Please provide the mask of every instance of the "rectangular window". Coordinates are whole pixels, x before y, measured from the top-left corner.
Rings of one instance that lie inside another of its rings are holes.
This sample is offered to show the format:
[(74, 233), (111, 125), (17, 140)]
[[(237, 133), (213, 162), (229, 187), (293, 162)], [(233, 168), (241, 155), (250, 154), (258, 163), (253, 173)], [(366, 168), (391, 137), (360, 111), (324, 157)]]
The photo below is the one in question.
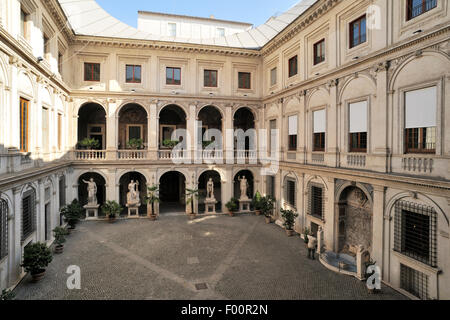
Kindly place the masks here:
[(49, 152), (49, 110), (46, 108), (42, 108), (42, 148), (45, 153)]
[(239, 89), (250, 89), (251, 87), (251, 73), (243, 72), (239, 72), (238, 75), (238, 85)]
[(411, 91), (405, 93), (405, 153), (428, 153), (432, 154), (436, 153), (437, 119), (437, 87), (433, 87)]
[(276, 152), (276, 150), (273, 150), (276, 148), (277, 144), (277, 125), (276, 120), (270, 120), (270, 124), (269, 122), (270, 127), (270, 131), (269, 136), (270, 134), (269, 141), (269, 152), (272, 153)]
[(6, 200), (0, 199), (0, 260), (7, 256), (8, 254), (8, 208)]
[(296, 207), (296, 186), (295, 181), (289, 180), (287, 180), (286, 183), (286, 200), (288, 204), (292, 207)]
[(350, 152), (367, 152), (367, 124), (368, 120), (367, 115), (367, 101), (360, 102), (354, 103), (349, 104), (349, 148)]
[(181, 85), (181, 68), (166, 67), (166, 84), (169, 85)]
[(27, 38), (27, 23), (29, 16), (26, 12), (21, 9), (20, 16), (20, 24), (21, 22), (20, 29), (21, 35), (23, 38)]
[[(66, 204), (66, 181), (65, 176), (61, 176), (59, 180), (59, 210), (65, 206)], [(60, 226), (63, 225), (63, 216), (60, 214), (59, 224)]]
[(314, 45), (314, 65), (316, 65), (325, 61), (325, 39), (322, 39), (322, 40), (315, 44)]
[(143, 139), (143, 126), (141, 125), (129, 125), (128, 128), (128, 133), (127, 131), (128, 137), (127, 135), (128, 141), (129, 141), (133, 139)]
[(44, 34), (43, 39), (44, 56), (47, 60), (49, 60), (50, 48), (50, 41), (48, 37)]
[(204, 87), (217, 87), (218, 79), (218, 71), (216, 70), (204, 70)]
[(29, 138), (28, 140), (29, 134), (29, 101), (21, 98), (20, 101), (20, 151), (23, 152), (28, 152), (29, 148)]
[(428, 276), (418, 271), (401, 264), (401, 270), (400, 268), (401, 277), (400, 288), (401, 288), (422, 300), (428, 300)]
[(58, 53), (58, 70), (59, 74), (62, 74), (63, 60), (63, 55), (62, 53)]
[(126, 65), (126, 82), (129, 83), (141, 83), (141, 66), (139, 65)]
[(320, 219), (323, 219), (323, 189), (320, 187), (315, 186), (311, 186), (310, 193), (310, 215), (311, 215)]
[(296, 116), (292, 116), (288, 118), (288, 126), (289, 126), (288, 130), (289, 138), (288, 145), (289, 151), (296, 151), (297, 149), (297, 145), (298, 125), (298, 117)]
[(97, 82), (100, 81), (100, 64), (98, 63), (84, 63), (84, 81), (93, 81)]
[(216, 31), (216, 36), (219, 37), (224, 37), (225, 35), (225, 29), (223, 28), (217, 28)]
[(437, 7), (437, 0), (407, 0), (407, 20), (410, 20), (416, 17)]
[(321, 152), (325, 151), (325, 143), (326, 121), (326, 114), (325, 110), (318, 110), (320, 111), (315, 111), (313, 114), (314, 127), (313, 144), (313, 151), (316, 151)]
[(271, 198), (275, 198), (275, 176), (271, 175), (268, 175), (267, 178), (267, 195), (273, 197)]
[(271, 86), (272, 86), (276, 85), (277, 81), (277, 68), (273, 68), (272, 70), (271, 68), (270, 75), (270, 82)]
[(359, 152), (363, 153), (367, 152), (367, 133), (365, 132), (360, 132), (358, 133), (350, 133), (350, 138), (349, 136), (350, 142), (350, 152)]
[(357, 46), (365, 42), (366, 42), (366, 15), (365, 15), (350, 23), (350, 48), (356, 47)]
[(33, 191), (27, 192), (24, 196), (22, 200), (22, 241), (24, 241), (36, 230), (35, 211), (35, 195)]
[(62, 149), (62, 114), (57, 113), (57, 122), (58, 138), (57, 136), (58, 150), (61, 151)]
[(176, 37), (177, 35), (177, 27), (176, 23), (168, 23), (168, 36), (172, 37)]
[(298, 57), (297, 55), (288, 60), (288, 64), (289, 68), (288, 72), (289, 74), (289, 78), (294, 76), (298, 74)]

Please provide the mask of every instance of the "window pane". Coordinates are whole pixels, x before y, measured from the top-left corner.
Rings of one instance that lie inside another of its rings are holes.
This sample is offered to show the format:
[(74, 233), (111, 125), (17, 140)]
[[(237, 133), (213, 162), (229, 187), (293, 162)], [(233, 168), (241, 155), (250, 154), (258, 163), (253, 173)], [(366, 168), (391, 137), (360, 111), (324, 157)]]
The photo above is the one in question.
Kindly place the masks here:
[(211, 74), (211, 86), (216, 87), (217, 87), (217, 71), (212, 71)]
[(177, 68), (175, 68), (174, 71), (174, 78), (176, 82), (179, 81), (177, 82), (181, 81), (181, 69)]
[(93, 67), (94, 72), (94, 76), (93, 80), (96, 81), (100, 81), (100, 64), (94, 64)]
[(173, 82), (173, 68), (167, 68), (166, 71), (166, 83), (168, 84), (172, 84)]
[(139, 126), (130, 126), (129, 129), (129, 140), (134, 139), (141, 139), (141, 127)]
[(128, 82), (132, 82), (133, 80), (133, 67), (131, 66), (126, 66), (126, 81)]

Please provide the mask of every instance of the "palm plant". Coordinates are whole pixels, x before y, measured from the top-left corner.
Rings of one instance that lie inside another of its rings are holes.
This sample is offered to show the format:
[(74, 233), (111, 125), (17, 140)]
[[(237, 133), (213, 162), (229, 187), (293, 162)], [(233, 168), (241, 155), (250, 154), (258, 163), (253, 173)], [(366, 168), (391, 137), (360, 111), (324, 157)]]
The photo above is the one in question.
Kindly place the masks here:
[(186, 204), (189, 205), (190, 203), (191, 207), (191, 214), (194, 215), (195, 215), (194, 208), (194, 200), (199, 198), (199, 190), (197, 189), (192, 189), (186, 188), (186, 200), (187, 198)]
[(100, 144), (99, 141), (93, 138), (85, 138), (79, 142), (79, 144), (80, 146), (85, 148), (91, 150), (99, 148)]
[(139, 139), (133, 138), (134, 139), (130, 139), (127, 143), (128, 147), (135, 150), (138, 150), (142, 148), (144, 142), (143, 139)]
[(160, 198), (158, 197), (159, 187), (155, 185), (155, 186), (147, 188), (147, 194), (144, 199), (147, 205), (150, 204), (151, 206), (151, 212), (154, 217), (155, 214), (155, 209), (154, 207), (155, 203), (159, 203), (160, 202)]
[(104, 205), (102, 206), (102, 210), (106, 215), (109, 219), (114, 220), (122, 211), (122, 206), (115, 201), (106, 201)]

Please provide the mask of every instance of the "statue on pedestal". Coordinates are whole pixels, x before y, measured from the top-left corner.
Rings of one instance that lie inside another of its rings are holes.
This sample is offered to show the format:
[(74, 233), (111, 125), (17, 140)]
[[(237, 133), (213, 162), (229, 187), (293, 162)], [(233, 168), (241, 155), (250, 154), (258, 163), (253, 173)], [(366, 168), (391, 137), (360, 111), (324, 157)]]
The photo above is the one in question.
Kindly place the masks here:
[(88, 181), (83, 180), (84, 183), (88, 185), (87, 187), (88, 195), (88, 205), (91, 206), (95, 206), (98, 204), (97, 199), (97, 195), (96, 197), (97, 191), (97, 186), (93, 178), (89, 178), (91, 179)]
[(214, 183), (212, 178), (209, 178), (209, 181), (207, 183), (207, 194), (206, 198), (209, 199), (215, 199), (214, 192)]
[(248, 181), (244, 175), (242, 178), (238, 178), (238, 180), (240, 183), (240, 189), (241, 193), (240, 200), (248, 200), (247, 190), (249, 186)]
[(128, 186), (129, 191), (127, 194), (127, 206), (130, 207), (136, 206), (140, 206), (140, 192), (138, 191), (139, 181), (137, 181), (131, 180), (130, 184)]

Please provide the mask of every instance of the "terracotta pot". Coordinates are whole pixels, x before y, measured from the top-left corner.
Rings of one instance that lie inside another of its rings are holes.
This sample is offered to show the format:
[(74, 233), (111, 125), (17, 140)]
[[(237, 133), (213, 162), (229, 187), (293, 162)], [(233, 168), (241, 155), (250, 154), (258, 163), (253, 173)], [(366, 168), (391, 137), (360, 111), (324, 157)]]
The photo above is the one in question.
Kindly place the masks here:
[(231, 218), (232, 217), (234, 216), (234, 212), (233, 211), (229, 211), (228, 214)]
[(261, 214), (261, 210), (256, 210), (255, 212), (256, 216), (260, 216)]
[(265, 221), (267, 225), (268, 224), (272, 223), (272, 218), (270, 217), (265, 217)]
[(156, 221), (157, 219), (157, 215), (149, 215), (149, 219), (152, 221)]
[(116, 217), (109, 217), (108, 220), (109, 223), (115, 223), (116, 221)]
[(57, 254), (62, 254), (64, 249), (64, 245), (56, 245), (55, 248), (54, 253)]
[(194, 220), (196, 218), (196, 214), (189, 214), (188, 216), (190, 220)]
[(39, 282), (45, 275), (45, 270), (40, 270), (40, 271), (34, 274), (33, 273), (31, 274), (32, 278), (32, 282), (35, 283)]
[(288, 237), (290, 237), (294, 236), (295, 233), (294, 230), (287, 230), (286, 228), (286, 233)]

